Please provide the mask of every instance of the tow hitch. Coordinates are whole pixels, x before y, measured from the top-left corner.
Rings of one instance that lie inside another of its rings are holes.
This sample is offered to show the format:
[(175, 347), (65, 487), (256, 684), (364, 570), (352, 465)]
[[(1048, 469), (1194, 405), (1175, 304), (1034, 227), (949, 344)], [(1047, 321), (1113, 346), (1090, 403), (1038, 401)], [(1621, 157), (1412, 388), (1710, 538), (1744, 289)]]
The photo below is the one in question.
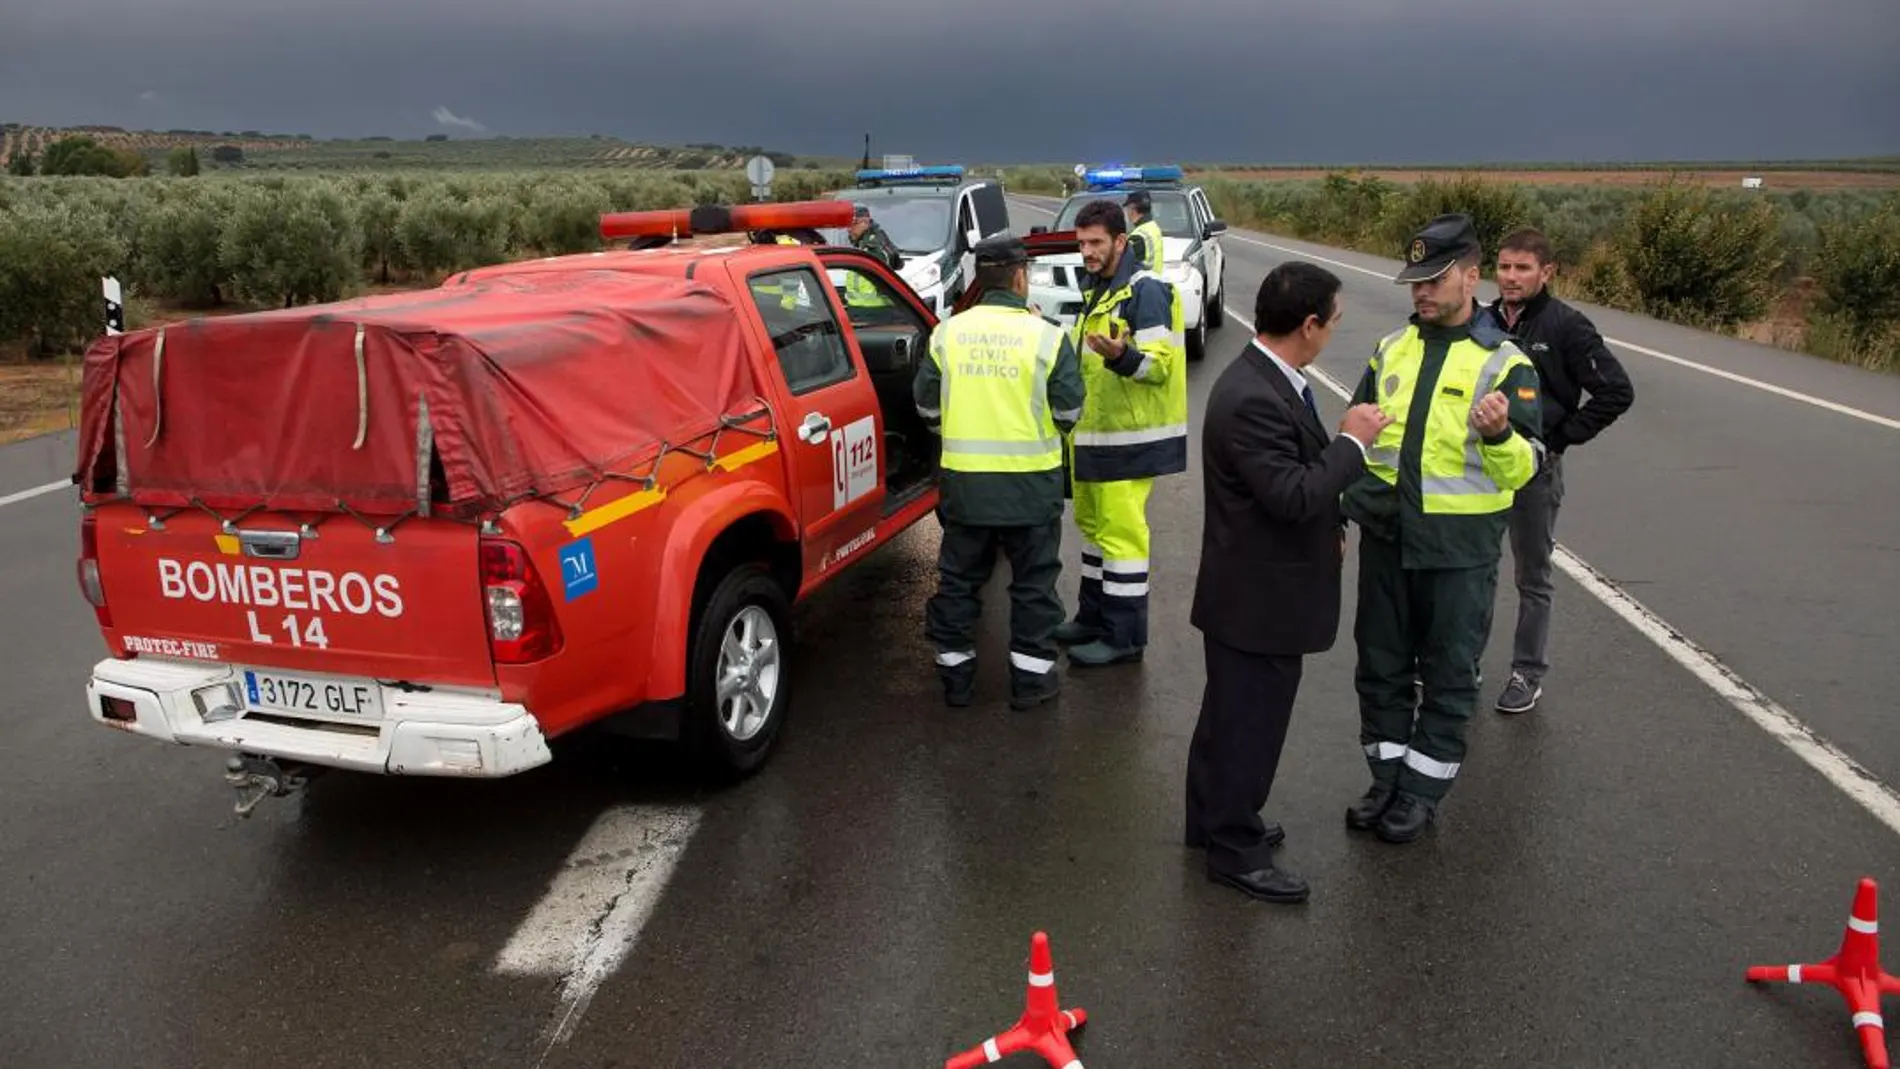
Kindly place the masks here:
[(247, 754), (232, 756), (227, 763), (226, 779), (239, 793), (235, 808), (238, 816), (248, 819), (253, 809), (266, 797), (285, 797), (305, 786), (311, 777), (323, 770), (298, 763), (280, 764), (272, 758)]

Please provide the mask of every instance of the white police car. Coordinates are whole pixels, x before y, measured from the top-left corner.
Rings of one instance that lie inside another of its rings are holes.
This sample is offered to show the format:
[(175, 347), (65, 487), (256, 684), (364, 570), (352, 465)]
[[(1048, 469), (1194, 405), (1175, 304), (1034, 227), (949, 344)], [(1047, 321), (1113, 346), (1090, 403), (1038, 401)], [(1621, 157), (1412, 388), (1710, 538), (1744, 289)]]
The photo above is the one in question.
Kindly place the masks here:
[[(1198, 361), (1204, 356), (1207, 327), (1219, 327), (1224, 321), (1224, 254), (1217, 235), (1228, 229), (1225, 222), (1215, 217), (1202, 187), (1186, 183), (1179, 166), (1081, 170), (1084, 188), (1064, 202), (1052, 225), (1033, 227), (1031, 232), (1071, 230), (1081, 209), (1092, 201), (1106, 199), (1121, 205), (1133, 189), (1145, 189), (1151, 198), (1153, 218), (1163, 233), (1165, 278), (1181, 293), (1188, 360)], [(1030, 302), (1065, 327), (1073, 325), (1082, 307), (1080, 255), (1043, 257), (1029, 268)]]
[[(947, 316), (974, 274), (974, 245), (1009, 228), (1011, 223), (1001, 181), (966, 177), (964, 168), (954, 165), (860, 170), (856, 176), (856, 188), (833, 192), (830, 196), (869, 206), (872, 218), (896, 247), (904, 262), (898, 272), (925, 301), (933, 303), (940, 318)], [(821, 231), (828, 243), (849, 244), (847, 230)]]

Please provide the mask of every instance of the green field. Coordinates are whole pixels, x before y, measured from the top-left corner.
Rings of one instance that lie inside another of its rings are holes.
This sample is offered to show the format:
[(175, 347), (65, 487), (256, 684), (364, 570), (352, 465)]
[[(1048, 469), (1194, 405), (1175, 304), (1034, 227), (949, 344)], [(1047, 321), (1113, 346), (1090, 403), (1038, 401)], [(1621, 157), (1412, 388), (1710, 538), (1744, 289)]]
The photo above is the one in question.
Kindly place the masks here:
[[(122, 178), (71, 175), (0, 178), (0, 354), (71, 355), (98, 333), (97, 276), (114, 275), (126, 283), (130, 322), (326, 300), (383, 287), (429, 285), (452, 271), (524, 257), (596, 250), (601, 212), (750, 200), (741, 167), (758, 146), (643, 146), (608, 137), (474, 138), (327, 141), (261, 133), (139, 132), (88, 130), (102, 148), (84, 160)], [(1507, 227), (1533, 224), (1549, 233), (1561, 259), (1560, 293), (1875, 368), (1900, 368), (1900, 157), (1869, 160), (1696, 163), (1686, 170), (1663, 164), (1334, 169), (1225, 164), (1196, 171), (1218, 213), (1232, 224), (1393, 256), (1413, 229), (1443, 210), (1472, 212), (1490, 248)], [(858, 160), (772, 153), (779, 165), (772, 194), (780, 200), (816, 198), (848, 185)], [(1074, 186), (1073, 165), (972, 166), (973, 173), (1001, 174), (1012, 192), (1059, 194)], [(4, 126), (6, 153), (41, 153), (67, 132)], [(183, 149), (195, 153), (199, 174), (173, 177)], [(1740, 176), (1760, 176), (1761, 188), (1741, 188)], [(79, 156), (55, 153), (70, 169)]]

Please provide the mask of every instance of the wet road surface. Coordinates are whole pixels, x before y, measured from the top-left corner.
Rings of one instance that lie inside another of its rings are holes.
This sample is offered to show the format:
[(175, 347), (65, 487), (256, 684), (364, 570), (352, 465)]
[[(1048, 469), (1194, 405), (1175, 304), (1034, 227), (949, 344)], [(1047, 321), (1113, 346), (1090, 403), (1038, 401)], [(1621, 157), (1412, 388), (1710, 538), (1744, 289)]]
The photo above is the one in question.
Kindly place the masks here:
[[(1888, 828), (1566, 576), (1558, 577), (1551, 680), (1537, 712), (1509, 720), (1481, 709), (1464, 774), (1428, 838), (1403, 849), (1346, 831), (1341, 810), (1363, 790), (1348, 639), (1309, 662), (1269, 816), (1289, 830), (1279, 858), (1315, 886), (1305, 907), (1264, 906), (1210, 883), (1179, 838), (1183, 764), (1202, 682), (1199, 638), (1186, 624), (1200, 523), (1196, 474), (1156, 487), (1152, 645), (1143, 665), (1070, 672), (1061, 703), (1027, 715), (1007, 709), (1003, 577), (991, 587), (979, 705), (952, 711), (938, 701), (920, 618), (934, 581), (935, 527), (927, 522), (877, 552), (800, 611), (798, 707), (772, 765), (741, 787), (711, 792), (674, 771), (665, 749), (591, 737), (568, 741), (554, 765), (499, 784), (332, 776), (239, 822), (216, 754), (121, 737), (85, 719), (81, 688), (102, 645), (72, 578), (76, 508), (64, 491), (0, 508), (6, 740), (0, 760), (0, 1066), (249, 1066), (263, 1059), (313, 1066), (936, 1066), (1017, 1018), (1030, 933), (1050, 932), (1063, 1004), (1090, 1012), (1077, 1047), (1088, 1066), (1447, 1064), (1601, 1066), (1858, 1065), (1855, 1039), (1831, 990), (1746, 986), (1746, 965), (1824, 959), (1837, 945), (1855, 879), (1867, 874), (1900, 888), (1900, 844)], [(1888, 783), (1900, 777), (1893, 704), (1896, 497), (1866, 493), (1891, 479), (1893, 428), (1622, 352), (1637, 385), (1637, 410), (1572, 458), (1558, 537)], [(1892, 418), (1900, 409), (1889, 382), (1623, 317), (1605, 333)], [(1350, 311), (1321, 367), (1347, 383), (1374, 340), (1408, 311), (1401, 288), (1343, 269)], [(0, 496), (64, 477), (71, 446), (54, 438), (0, 452)], [(1229, 240), (1228, 299), (1243, 315), (1278, 250)], [(1514, 596), (1504, 584), (1485, 666), (1487, 704), (1506, 675)], [(1247, 335), (1231, 316), (1191, 375), (1195, 405)], [(1312, 249), (1372, 269), (1377, 259)], [(1343, 404), (1320, 392), (1329, 422)]]

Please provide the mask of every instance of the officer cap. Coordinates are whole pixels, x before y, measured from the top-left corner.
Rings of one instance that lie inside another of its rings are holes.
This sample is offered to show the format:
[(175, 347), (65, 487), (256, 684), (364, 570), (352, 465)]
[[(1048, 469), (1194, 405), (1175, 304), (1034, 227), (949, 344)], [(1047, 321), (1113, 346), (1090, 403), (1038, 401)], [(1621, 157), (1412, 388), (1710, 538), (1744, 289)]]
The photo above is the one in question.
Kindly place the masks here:
[(1025, 243), (1019, 238), (1005, 234), (985, 239), (974, 246), (975, 263), (979, 266), (1002, 266), (1028, 262), (1030, 258)]
[(1406, 251), (1406, 265), (1393, 280), (1401, 284), (1432, 280), (1441, 276), (1460, 259), (1480, 252), (1481, 246), (1471, 216), (1463, 213), (1439, 215), (1415, 234)]
[(868, 219), (871, 214), (869, 206), (862, 203), (857, 203), (854, 207), (854, 218), (863, 219)]
[(1152, 207), (1152, 200), (1147, 190), (1137, 189), (1130, 192), (1126, 198), (1126, 204), (1148, 214)]

